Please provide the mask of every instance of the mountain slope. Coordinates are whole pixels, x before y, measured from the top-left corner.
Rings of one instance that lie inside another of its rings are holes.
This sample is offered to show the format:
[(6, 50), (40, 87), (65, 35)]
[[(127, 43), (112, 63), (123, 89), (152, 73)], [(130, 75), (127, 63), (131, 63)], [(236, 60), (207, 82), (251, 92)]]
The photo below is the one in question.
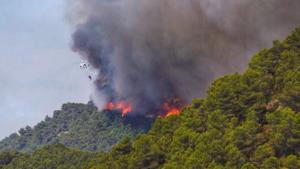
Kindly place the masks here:
[[(108, 152), (96, 153), (79, 152), (77, 155), (77, 150), (68, 149), (60, 145), (45, 147), (36, 151), (31, 155), (17, 155), (13, 152), (0, 155), (0, 168), (6, 169), (17, 168), (32, 168), (32, 163), (37, 168), (79, 168), (102, 169), (183, 169), (280, 169), (296, 169), (300, 168), (300, 61), (300, 26), (283, 42), (275, 41), (272, 49), (264, 49), (254, 56), (244, 74), (235, 74), (227, 75), (213, 82), (207, 93), (207, 97), (203, 99), (195, 99), (192, 104), (186, 107), (179, 116), (170, 116), (166, 118), (157, 118), (148, 133), (140, 135), (135, 139), (125, 138)], [(66, 152), (66, 156), (53, 156), (52, 150)], [(69, 158), (71, 153), (74, 153), (74, 158)]]
[[(133, 136), (138, 135), (136, 134), (146, 132), (150, 127), (153, 120), (148, 118), (140, 117), (134, 116), (136, 117), (129, 116), (124, 119), (118, 111), (107, 111), (99, 112), (93, 104), (75, 104), (70, 103), (62, 105), (62, 110), (54, 111), (53, 118), (47, 117), (33, 128), (27, 127), (19, 130), (19, 134), (15, 133), (0, 142), (0, 151), (9, 150), (15, 150), (25, 152), (30, 152), (44, 145), (61, 143), (68, 147), (78, 148), (83, 150), (98, 151), (105, 151), (109, 150), (111, 146), (117, 142), (126, 135)], [(136, 123), (137, 120), (140, 123)]]
[(160, 118), (156, 120), (148, 134), (140, 136), (134, 141), (121, 142), (103, 157), (98, 159), (98, 164), (96, 168), (115, 168), (148, 169), (153, 168), (174, 169), (189, 168), (194, 169), (198, 168), (215, 169), (235, 168), (250, 169), (261, 168), (265, 169), (278, 168), (300, 168), (300, 43), (300, 27), (283, 42), (275, 41), (272, 49), (264, 49), (253, 57), (247, 69), (243, 75), (235, 74), (227, 75), (215, 81), (211, 86), (205, 99), (195, 99), (189, 107), (185, 108), (180, 116), (174, 116), (164, 119)]
[(95, 153), (70, 149), (69, 149), (62, 145), (47, 145), (42, 148), (35, 151), (30, 155), (13, 151), (0, 154), (0, 169), (4, 168), (13, 169), (52, 169), (56, 168), (65, 169), (73, 169), (88, 168), (88, 161), (94, 158), (97, 158), (98, 155)]

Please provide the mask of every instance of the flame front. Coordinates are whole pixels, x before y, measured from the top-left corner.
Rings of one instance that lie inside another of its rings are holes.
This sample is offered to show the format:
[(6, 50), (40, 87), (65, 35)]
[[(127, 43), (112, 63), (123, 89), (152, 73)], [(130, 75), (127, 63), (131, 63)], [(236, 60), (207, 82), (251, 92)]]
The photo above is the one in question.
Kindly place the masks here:
[(128, 103), (124, 101), (122, 101), (115, 103), (111, 102), (106, 105), (106, 109), (111, 110), (120, 110), (122, 114), (123, 117), (130, 112), (132, 112), (132, 108), (131, 104)]
[(161, 109), (162, 109), (163, 112), (162, 113), (161, 117), (167, 117), (175, 115), (179, 115), (181, 112), (182, 106), (183, 108), (183, 104), (179, 99), (173, 98), (175, 99), (172, 99), (164, 103)]
[[(167, 100), (165, 103), (164, 102), (158, 110), (157, 108), (157, 115), (163, 118), (175, 115), (180, 115), (181, 111), (185, 104), (179, 99), (175, 98)], [(122, 118), (123, 117), (127, 115), (127, 114), (132, 112), (133, 110), (132, 105), (129, 103), (125, 101), (121, 101), (117, 102), (110, 102), (106, 104), (105, 109), (110, 110), (117, 110), (121, 111)]]
[(172, 109), (165, 113), (165, 117), (168, 117), (174, 115), (179, 115), (180, 113), (180, 109), (174, 108), (172, 108)]

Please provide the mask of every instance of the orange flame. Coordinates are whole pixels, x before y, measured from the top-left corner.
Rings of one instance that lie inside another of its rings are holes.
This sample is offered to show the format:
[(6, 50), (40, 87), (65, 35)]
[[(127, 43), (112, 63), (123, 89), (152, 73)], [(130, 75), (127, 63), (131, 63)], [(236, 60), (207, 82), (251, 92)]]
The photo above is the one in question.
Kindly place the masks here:
[[(176, 115), (180, 115), (182, 109), (184, 105), (184, 103), (179, 99), (174, 98), (172, 99), (171, 99), (162, 104), (162, 105), (158, 111), (159, 116), (163, 118)], [(121, 112), (122, 117), (126, 116), (128, 113), (132, 112), (132, 105), (129, 103), (125, 101), (120, 101), (120, 102), (113, 103), (115, 102), (110, 102), (106, 104), (105, 109), (110, 110), (120, 110)]]
[(179, 115), (180, 114), (180, 110), (176, 108), (174, 108), (172, 109), (166, 113), (165, 117), (167, 117), (175, 115)]
[(183, 103), (178, 99), (172, 99), (168, 101), (163, 104), (162, 109), (163, 113), (162, 113), (161, 117), (167, 117), (175, 115), (179, 115), (181, 112), (181, 108), (183, 107)]
[(132, 112), (132, 108), (131, 104), (128, 103), (124, 101), (122, 101), (115, 103), (111, 102), (107, 104), (105, 108), (108, 110), (120, 110), (122, 114), (122, 118), (123, 117), (129, 113), (130, 112)]

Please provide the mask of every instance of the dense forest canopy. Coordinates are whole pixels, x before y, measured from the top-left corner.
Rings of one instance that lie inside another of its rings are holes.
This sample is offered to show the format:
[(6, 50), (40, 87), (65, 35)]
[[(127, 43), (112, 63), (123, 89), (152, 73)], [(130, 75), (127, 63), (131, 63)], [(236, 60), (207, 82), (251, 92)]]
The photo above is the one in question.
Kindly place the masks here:
[(40, 122), (36, 126), (32, 128), (28, 126), (19, 130), (19, 132), (11, 135), (0, 142), (0, 151), (9, 150), (14, 150), (24, 152), (31, 152), (45, 145), (57, 144), (59, 143), (69, 147), (92, 151), (106, 151), (110, 149), (112, 145), (118, 142), (122, 138), (127, 135), (133, 137), (140, 133), (145, 133), (149, 129), (153, 119), (140, 116), (127, 116), (123, 118), (118, 110), (114, 111), (105, 111), (99, 112), (95, 106), (91, 103), (87, 104), (81, 104), (69, 103), (63, 105), (61, 110), (55, 111), (54, 110), (53, 117), (46, 117), (44, 121)]
[(7, 169), (57, 168), (64, 169), (77, 168), (104, 169), (180, 169), (184, 168), (191, 169), (271, 169), (300, 169), (300, 163), (300, 32), (300, 26), (283, 42), (275, 41), (272, 48), (262, 50), (253, 56), (248, 69), (242, 74), (231, 74), (220, 78), (213, 82), (208, 90), (206, 98), (193, 100), (191, 104), (185, 108), (179, 116), (170, 116), (166, 118), (157, 118), (147, 134), (142, 134), (135, 138), (125, 137), (108, 152), (95, 153), (70, 149), (60, 145), (47, 146), (30, 154), (19, 153), (14, 151), (1, 153), (0, 158), (0, 168)]

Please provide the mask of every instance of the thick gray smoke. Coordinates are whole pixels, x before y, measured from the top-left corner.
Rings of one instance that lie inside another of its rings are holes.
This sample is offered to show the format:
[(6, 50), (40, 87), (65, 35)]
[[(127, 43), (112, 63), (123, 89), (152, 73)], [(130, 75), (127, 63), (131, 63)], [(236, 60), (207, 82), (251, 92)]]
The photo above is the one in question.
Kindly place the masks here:
[(300, 0), (294, 0), (77, 0), (73, 0), (70, 17), (76, 29), (73, 35), (73, 49), (86, 59), (92, 67), (98, 71), (98, 75), (95, 81), (96, 89), (94, 96), (102, 98), (102, 102), (124, 100), (133, 104), (133, 109), (137, 112), (144, 113), (151, 112), (169, 98), (176, 97), (188, 102), (193, 98), (203, 96), (210, 82), (217, 77), (226, 73), (240, 71), (244, 69), (252, 53), (264, 47), (269, 47), (273, 40), (283, 38), (300, 23)]

